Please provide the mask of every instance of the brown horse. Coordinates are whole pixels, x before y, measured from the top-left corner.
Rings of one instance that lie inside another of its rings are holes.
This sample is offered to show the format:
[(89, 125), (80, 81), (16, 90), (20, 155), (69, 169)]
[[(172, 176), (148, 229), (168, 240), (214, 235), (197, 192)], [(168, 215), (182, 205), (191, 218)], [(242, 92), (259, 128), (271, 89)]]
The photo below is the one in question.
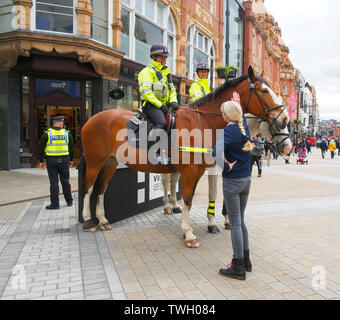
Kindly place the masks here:
[[(276, 145), (279, 154), (288, 154), (291, 148), (291, 142), (288, 135), (287, 125), (289, 118), (282, 105), (278, 105), (278, 99), (268, 85), (260, 78), (255, 75), (253, 69), (249, 66), (248, 75), (225, 82), (210, 94), (198, 100), (193, 104), (181, 107), (177, 112), (176, 127), (178, 131), (185, 130), (198, 133), (200, 139), (191, 136), (187, 146), (188, 140), (185, 135), (179, 135), (169, 152), (173, 166), (181, 175), (182, 181), (181, 190), (184, 206), (182, 215), (181, 228), (187, 247), (196, 247), (200, 245), (189, 223), (189, 216), (194, 192), (198, 182), (206, 168), (214, 165), (213, 160), (203, 154), (178, 152), (178, 146), (213, 148), (216, 142), (217, 129), (225, 128), (225, 123), (221, 115), (220, 108), (223, 102), (230, 100), (234, 91), (239, 93), (244, 113), (250, 113), (256, 117), (261, 119), (267, 123), (273, 141)], [(98, 195), (96, 205), (96, 215), (99, 221), (99, 229), (108, 231), (112, 228), (105, 217), (103, 197), (109, 181), (115, 172), (118, 163), (122, 163), (137, 171), (159, 173), (171, 173), (167, 165), (153, 165), (145, 161), (148, 153), (145, 149), (130, 148), (128, 157), (126, 157), (126, 149), (122, 148), (127, 145), (126, 123), (133, 115), (132, 111), (114, 109), (98, 113), (89, 119), (82, 129), (81, 136), (86, 167), (82, 190), (84, 204), (83, 208), (84, 230), (93, 232), (97, 230), (91, 219), (90, 206), (90, 198), (96, 182)], [(206, 138), (204, 129), (210, 129), (211, 139)], [(82, 200), (82, 193), (79, 198)]]

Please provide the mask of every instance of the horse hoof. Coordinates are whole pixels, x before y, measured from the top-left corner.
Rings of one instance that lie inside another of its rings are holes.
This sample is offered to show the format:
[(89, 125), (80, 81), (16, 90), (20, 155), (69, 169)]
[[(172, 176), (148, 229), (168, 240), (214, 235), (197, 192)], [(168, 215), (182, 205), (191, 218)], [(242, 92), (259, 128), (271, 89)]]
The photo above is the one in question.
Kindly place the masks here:
[(164, 207), (164, 213), (167, 214), (171, 214), (172, 212), (171, 208), (170, 207), (166, 207), (165, 209)]
[(230, 224), (229, 223), (225, 223), (224, 225), (226, 230), (230, 230)]
[(217, 226), (213, 225), (215, 226), (208, 226), (208, 232), (212, 234), (219, 234), (220, 232)]
[(182, 213), (182, 209), (179, 207), (174, 207), (176, 208), (172, 208), (172, 213)]
[(96, 227), (90, 227), (92, 228), (90, 228), (85, 229), (84, 227), (84, 232), (92, 232), (93, 233), (97, 231)]
[(107, 231), (112, 230), (112, 227), (108, 222), (104, 224), (99, 224), (99, 229), (102, 231)]
[(192, 240), (186, 240), (185, 243), (188, 248), (196, 248), (200, 247), (200, 244), (198, 240), (194, 239)]

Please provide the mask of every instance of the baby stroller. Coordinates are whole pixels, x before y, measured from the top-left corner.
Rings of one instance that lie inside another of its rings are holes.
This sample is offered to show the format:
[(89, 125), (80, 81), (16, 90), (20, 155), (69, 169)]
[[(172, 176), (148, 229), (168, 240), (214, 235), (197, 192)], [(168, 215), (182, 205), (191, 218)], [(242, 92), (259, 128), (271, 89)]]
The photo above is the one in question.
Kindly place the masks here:
[(300, 148), (298, 149), (298, 153), (297, 164), (299, 164), (300, 162), (301, 165), (306, 164), (308, 164), (307, 153), (306, 149), (304, 148)]

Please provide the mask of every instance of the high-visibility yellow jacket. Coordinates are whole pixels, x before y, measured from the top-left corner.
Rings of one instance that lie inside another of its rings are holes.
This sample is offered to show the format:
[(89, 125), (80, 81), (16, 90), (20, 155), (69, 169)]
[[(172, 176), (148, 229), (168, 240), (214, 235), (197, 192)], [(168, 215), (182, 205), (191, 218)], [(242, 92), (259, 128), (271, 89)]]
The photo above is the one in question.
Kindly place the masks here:
[(198, 79), (194, 82), (192, 84), (189, 90), (190, 100), (192, 102), (210, 93), (210, 91), (211, 91), (209, 86), (208, 79), (206, 79), (196, 78)]
[(68, 131), (64, 129), (60, 130), (56, 130), (52, 128), (49, 128), (46, 133), (48, 134), (48, 140), (46, 145), (45, 152), (47, 156), (60, 156), (69, 155), (69, 150), (68, 146), (69, 140)]
[(139, 72), (138, 77), (139, 90), (141, 97), (143, 101), (143, 107), (147, 101), (159, 108), (164, 104), (170, 103), (174, 102), (177, 103), (177, 98), (176, 89), (172, 82), (168, 82), (168, 76), (171, 76), (171, 73), (168, 67), (164, 66), (160, 63), (153, 60), (150, 66), (146, 67)]
[(329, 143), (329, 144), (328, 148), (330, 152), (334, 152), (336, 149), (336, 144), (333, 142)]

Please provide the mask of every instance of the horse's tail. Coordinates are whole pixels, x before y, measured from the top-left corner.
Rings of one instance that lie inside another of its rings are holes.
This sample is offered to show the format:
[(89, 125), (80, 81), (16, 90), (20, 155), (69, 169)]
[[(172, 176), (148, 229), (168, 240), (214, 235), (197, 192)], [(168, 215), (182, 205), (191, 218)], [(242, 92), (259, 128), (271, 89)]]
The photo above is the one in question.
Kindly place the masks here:
[(86, 162), (84, 156), (81, 156), (80, 162), (78, 166), (78, 174), (79, 178), (78, 183), (79, 183), (78, 194), (79, 199), (81, 202), (81, 207), (83, 207), (83, 202), (85, 194), (85, 185), (86, 167)]

